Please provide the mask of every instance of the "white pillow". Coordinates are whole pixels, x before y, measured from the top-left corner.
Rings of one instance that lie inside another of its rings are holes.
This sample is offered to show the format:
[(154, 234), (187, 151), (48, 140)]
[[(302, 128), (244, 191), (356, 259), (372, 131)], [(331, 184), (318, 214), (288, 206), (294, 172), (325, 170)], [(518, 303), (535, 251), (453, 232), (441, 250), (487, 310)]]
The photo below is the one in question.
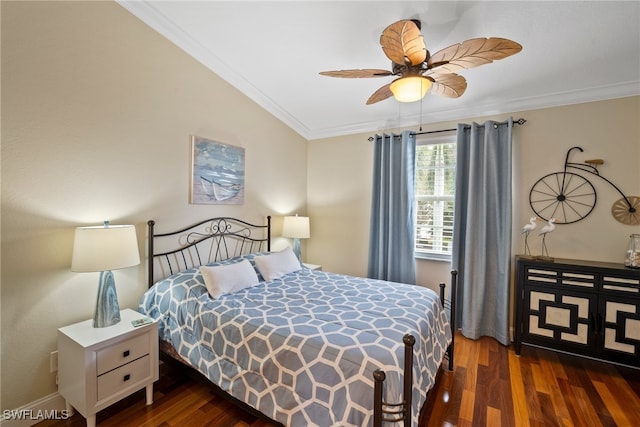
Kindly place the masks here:
[(200, 269), (202, 275), (207, 289), (212, 298), (217, 299), (222, 295), (236, 292), (245, 288), (250, 287), (259, 283), (257, 275), (253, 267), (249, 261), (245, 259), (240, 262), (225, 265), (209, 266), (201, 266)]
[(257, 269), (266, 281), (270, 281), (278, 278), (286, 274), (296, 271), (301, 270), (302, 266), (290, 247), (280, 252), (276, 252), (266, 255), (256, 256), (254, 259)]

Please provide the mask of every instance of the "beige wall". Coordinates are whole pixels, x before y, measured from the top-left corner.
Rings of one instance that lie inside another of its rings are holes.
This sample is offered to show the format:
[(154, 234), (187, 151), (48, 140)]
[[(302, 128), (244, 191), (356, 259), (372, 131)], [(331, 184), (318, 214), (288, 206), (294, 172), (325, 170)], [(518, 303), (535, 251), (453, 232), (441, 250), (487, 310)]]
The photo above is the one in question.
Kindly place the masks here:
[[(306, 204), (306, 141), (114, 2), (2, 2), (2, 280), (1, 284), (2, 342), (1, 352), (2, 409), (13, 409), (55, 392), (55, 374), (49, 373), (49, 353), (56, 348), (56, 328), (92, 317), (99, 273), (71, 273), (69, 269), (74, 227), (110, 219), (114, 224), (133, 223), (137, 228), (142, 256), (145, 252), (145, 222), (153, 217), (159, 230), (209, 216), (230, 214), (262, 222), (264, 216), (303, 211)], [(188, 201), (191, 133), (246, 148), (246, 189), (244, 206), (190, 205)], [(135, 308), (145, 288), (145, 263), (137, 268), (114, 271), (121, 307)]]
[[(525, 117), (528, 123), (514, 128), (514, 166), (513, 253), (523, 253), (523, 242), (520, 230), (533, 214), (528, 201), (530, 187), (542, 176), (562, 169), (565, 154), (570, 147), (579, 145), (586, 151), (572, 159), (580, 161), (597, 157), (606, 161), (599, 171), (629, 195), (640, 195), (640, 96), (613, 100), (514, 113), (513, 118)], [(312, 223), (312, 235), (307, 244), (307, 261), (322, 265), (325, 269), (347, 274), (366, 275), (371, 181), (372, 145), (367, 139), (371, 134), (359, 134), (340, 138), (310, 141), (308, 151), (308, 210)], [(640, 227), (624, 225), (614, 220), (610, 212), (611, 206), (620, 196), (608, 184), (596, 177), (589, 177), (598, 194), (596, 208), (587, 218), (574, 224), (560, 225), (547, 241), (551, 257), (622, 262), (629, 234), (640, 232)], [(417, 283), (437, 289), (438, 282), (449, 280), (450, 263), (417, 260)], [(529, 239), (533, 254), (540, 254), (540, 238), (533, 234)], [(467, 119), (465, 123), (475, 121), (481, 123), (488, 119), (505, 120), (510, 114)], [(455, 127), (456, 123), (442, 123), (423, 127), (425, 131)]]

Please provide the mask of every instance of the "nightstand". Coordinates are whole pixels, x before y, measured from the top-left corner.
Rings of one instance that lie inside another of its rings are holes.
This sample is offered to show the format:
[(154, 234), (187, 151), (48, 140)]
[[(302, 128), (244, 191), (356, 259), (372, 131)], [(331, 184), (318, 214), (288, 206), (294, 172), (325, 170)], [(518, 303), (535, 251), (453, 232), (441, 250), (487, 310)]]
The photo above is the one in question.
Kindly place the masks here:
[(92, 319), (64, 327), (58, 329), (58, 391), (65, 398), (67, 410), (77, 410), (86, 418), (88, 427), (95, 426), (97, 412), (141, 389), (146, 387), (146, 402), (149, 406), (153, 401), (153, 382), (159, 379), (158, 362), (158, 326), (156, 322), (134, 327), (132, 321), (147, 317), (129, 308), (121, 311), (121, 321), (115, 325), (103, 328), (94, 328)]
[(322, 266), (320, 265), (311, 264), (307, 263), (303, 263), (304, 266), (309, 269), (314, 270), (322, 271)]

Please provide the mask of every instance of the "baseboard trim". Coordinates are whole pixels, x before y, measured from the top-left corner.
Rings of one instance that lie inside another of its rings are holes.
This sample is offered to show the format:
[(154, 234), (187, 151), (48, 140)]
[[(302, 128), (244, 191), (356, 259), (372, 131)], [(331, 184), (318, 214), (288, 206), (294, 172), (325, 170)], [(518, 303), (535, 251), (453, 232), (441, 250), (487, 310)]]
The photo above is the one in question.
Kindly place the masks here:
[(0, 416), (0, 426), (5, 427), (29, 427), (47, 419), (65, 419), (69, 416), (67, 412), (64, 398), (57, 392), (56, 392), (37, 400), (29, 403), (19, 408), (3, 410)]

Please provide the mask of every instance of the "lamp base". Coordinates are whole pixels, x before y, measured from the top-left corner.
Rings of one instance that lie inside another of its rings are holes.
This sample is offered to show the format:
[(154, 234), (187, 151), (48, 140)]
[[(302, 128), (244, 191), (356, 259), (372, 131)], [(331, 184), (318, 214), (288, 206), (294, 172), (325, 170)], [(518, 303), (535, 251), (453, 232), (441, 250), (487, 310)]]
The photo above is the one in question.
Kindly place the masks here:
[(115, 325), (121, 321), (119, 307), (116, 290), (114, 277), (111, 271), (103, 271), (100, 275), (100, 279), (97, 298), (93, 323), (93, 328), (101, 328)]
[(293, 238), (293, 251), (296, 256), (300, 262), (302, 262), (301, 255), (301, 250), (300, 239), (298, 238)]

